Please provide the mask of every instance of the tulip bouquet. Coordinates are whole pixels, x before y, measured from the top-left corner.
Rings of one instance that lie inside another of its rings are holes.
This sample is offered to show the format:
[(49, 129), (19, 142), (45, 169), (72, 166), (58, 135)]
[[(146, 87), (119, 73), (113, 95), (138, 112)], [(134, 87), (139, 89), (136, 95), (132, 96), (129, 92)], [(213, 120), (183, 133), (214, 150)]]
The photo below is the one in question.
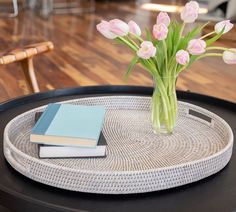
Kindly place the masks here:
[(132, 20), (128, 24), (118, 19), (114, 19), (109, 21), (102, 21), (97, 26), (97, 30), (104, 36), (109, 39), (113, 39), (119, 43), (127, 46), (133, 51), (135, 55), (130, 64), (126, 73), (126, 78), (129, 76), (135, 64), (139, 63), (151, 74), (154, 82), (154, 90), (152, 100), (152, 113), (151, 115), (152, 125), (155, 132), (163, 132), (172, 133), (175, 125), (177, 113), (176, 83), (178, 75), (190, 66), (193, 62), (205, 57), (212, 57), (210, 56), (222, 57), (227, 64), (236, 64), (236, 49), (228, 49), (211, 45), (225, 33), (232, 29), (233, 24), (228, 20), (217, 23), (213, 31), (199, 38), (196, 38), (208, 23), (196, 27), (187, 33), (182, 34), (187, 23), (192, 23), (198, 18), (199, 6), (196, 1), (191, 1), (186, 4), (181, 13), (182, 22), (171, 21), (167, 13), (161, 12), (157, 15), (156, 23), (153, 27), (152, 32), (146, 28), (145, 39), (141, 37), (141, 31), (139, 26)]

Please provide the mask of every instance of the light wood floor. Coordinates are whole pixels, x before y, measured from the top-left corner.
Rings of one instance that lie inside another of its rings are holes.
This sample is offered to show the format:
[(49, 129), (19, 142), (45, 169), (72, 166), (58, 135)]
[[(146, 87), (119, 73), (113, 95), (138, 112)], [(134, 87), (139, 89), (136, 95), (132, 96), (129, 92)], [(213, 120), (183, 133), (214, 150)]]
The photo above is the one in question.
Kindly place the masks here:
[[(47, 19), (40, 18), (40, 16), (31, 12), (21, 12), (17, 18), (9, 19), (0, 19), (0, 50), (1, 52), (24, 45), (47, 40), (51, 40), (55, 45), (55, 50), (43, 56), (40, 56), (35, 59), (35, 69), (36, 69), (41, 91), (78, 86), (111, 84), (110, 85), (141, 85), (152, 86), (152, 80), (141, 67), (137, 67), (130, 78), (126, 83), (122, 78), (132, 57), (130, 51), (122, 46), (114, 45), (112, 41), (106, 39), (97, 32), (95, 26), (102, 19), (106, 19), (121, 18), (126, 21), (132, 19), (139, 23), (143, 30), (145, 26), (151, 27), (155, 21), (156, 13), (143, 10), (133, 2), (129, 3), (126, 0), (121, 2), (117, 1), (112, 3), (105, 2), (98, 2), (96, 12), (77, 16), (69, 15), (55, 15)], [(224, 64), (221, 58), (208, 58), (197, 62), (188, 70), (180, 75), (177, 85), (178, 89), (201, 93), (225, 99), (236, 102), (236, 66)], [(28, 94), (29, 92), (18, 64), (12, 64), (0, 67), (0, 101), (4, 101), (22, 95)], [(236, 39), (232, 39), (236, 36), (236, 28), (230, 34), (226, 35), (224, 39), (218, 40), (217, 45), (236, 48)], [(174, 19), (178, 16), (172, 15)]]

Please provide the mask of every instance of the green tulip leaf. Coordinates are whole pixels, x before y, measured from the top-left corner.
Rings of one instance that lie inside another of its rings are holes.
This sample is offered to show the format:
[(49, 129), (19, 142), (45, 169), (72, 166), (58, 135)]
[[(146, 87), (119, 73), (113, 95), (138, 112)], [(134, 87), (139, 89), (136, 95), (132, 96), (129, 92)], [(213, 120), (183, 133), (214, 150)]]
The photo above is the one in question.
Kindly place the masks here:
[(126, 81), (129, 77), (134, 67), (139, 61), (139, 57), (137, 56), (135, 56), (132, 60), (128, 67), (127, 71), (124, 78), (125, 78)]

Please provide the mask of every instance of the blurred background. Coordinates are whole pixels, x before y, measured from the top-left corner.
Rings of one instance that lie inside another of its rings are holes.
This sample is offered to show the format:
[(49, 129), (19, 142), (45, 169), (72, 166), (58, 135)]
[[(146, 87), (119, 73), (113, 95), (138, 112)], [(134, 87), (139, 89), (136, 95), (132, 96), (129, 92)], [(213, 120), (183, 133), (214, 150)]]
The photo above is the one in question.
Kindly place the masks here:
[[(54, 50), (45, 54), (41, 54), (34, 58), (34, 67), (39, 86), (40, 91), (44, 91), (63, 88), (92, 85), (137, 85), (152, 86), (152, 80), (149, 76), (142, 68), (137, 66), (128, 81), (124, 80), (123, 76), (132, 57), (130, 50), (123, 46), (115, 45), (113, 41), (106, 39), (96, 31), (96, 26), (102, 19), (106, 20), (119, 18), (127, 22), (132, 19), (137, 22), (143, 30), (147, 27), (151, 28), (155, 23), (156, 17), (159, 11), (167, 11), (173, 19), (179, 20), (179, 13), (182, 7), (187, 1), (181, 0), (112, 0), (0, 0), (0, 49), (1, 55), (7, 55), (10, 51), (27, 45), (45, 41), (52, 41), (54, 45)], [(182, 73), (178, 79), (177, 88), (183, 90), (205, 94), (236, 102), (236, 66), (225, 64), (221, 58), (208, 57), (193, 64), (190, 69)], [(11, 62), (13, 63), (0, 65), (0, 102), (31, 93), (32, 92), (26, 82), (24, 74), (22, 71), (22, 63), (16, 62)], [(213, 30), (216, 22), (226, 19), (236, 20), (236, 0), (200, 0), (199, 3), (202, 10), (197, 23), (187, 25), (186, 30), (194, 27), (209, 20), (211, 22), (202, 33), (207, 33)], [(217, 46), (236, 48), (236, 28), (234, 27), (231, 31), (223, 36), (216, 43)]]

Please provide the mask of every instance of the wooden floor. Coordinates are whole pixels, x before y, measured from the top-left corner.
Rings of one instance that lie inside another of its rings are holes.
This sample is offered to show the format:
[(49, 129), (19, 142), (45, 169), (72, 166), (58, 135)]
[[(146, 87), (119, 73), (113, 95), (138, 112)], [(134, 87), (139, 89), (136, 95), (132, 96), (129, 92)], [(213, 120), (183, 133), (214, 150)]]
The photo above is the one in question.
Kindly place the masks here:
[[(104, 3), (100, 1), (96, 5), (96, 12), (77, 16), (71, 15), (56, 15), (52, 16), (48, 19), (43, 19), (39, 15), (32, 12), (21, 12), (17, 18), (7, 19), (0, 18), (0, 51), (4, 51), (24, 45), (47, 40), (51, 40), (55, 45), (55, 50), (43, 56), (38, 57), (34, 60), (41, 91), (78, 86), (93, 85), (102, 85), (106, 84), (115, 85), (141, 85), (152, 86), (152, 80), (141, 67), (137, 67), (134, 72), (135, 73), (126, 83), (122, 78), (132, 57), (132, 55), (128, 49), (117, 45), (101, 36), (96, 30), (96, 24), (102, 19), (106, 19), (121, 18), (126, 21), (132, 19), (139, 23), (143, 30), (145, 26), (151, 27), (155, 21), (156, 13), (142, 10), (139, 5), (125, 1), (121, 2), (117, 1), (112, 3)], [(191, 68), (180, 75), (177, 85), (178, 89), (201, 93), (225, 99), (236, 102), (236, 65), (227, 65), (219, 58), (208, 58), (195, 63)], [(24, 95), (29, 93), (22, 74), (19, 64), (11, 64), (9, 65), (0, 67), (0, 101), (4, 101), (19, 96)], [(229, 39), (236, 36), (236, 29), (225, 40), (221, 39), (217, 44), (223, 46), (236, 48), (236, 41)], [(171, 15), (175, 18), (177, 15)]]

